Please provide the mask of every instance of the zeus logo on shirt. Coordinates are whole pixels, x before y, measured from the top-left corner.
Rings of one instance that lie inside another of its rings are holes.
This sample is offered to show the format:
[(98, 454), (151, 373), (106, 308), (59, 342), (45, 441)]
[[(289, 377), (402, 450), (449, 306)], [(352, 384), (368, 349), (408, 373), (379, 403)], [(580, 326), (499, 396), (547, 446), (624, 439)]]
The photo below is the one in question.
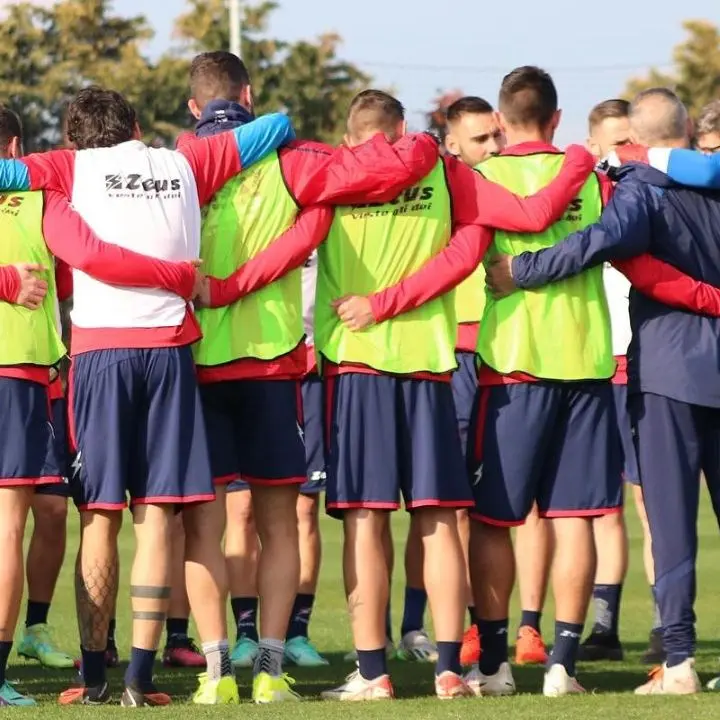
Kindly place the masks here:
[(179, 178), (164, 179), (160, 180), (138, 174), (123, 175), (119, 174), (109, 174), (105, 176), (106, 190), (111, 197), (132, 197), (136, 195), (146, 196), (148, 194), (177, 193), (181, 190), (182, 184)]
[[(434, 187), (430, 186), (414, 186), (406, 190), (397, 197), (386, 204), (374, 203), (352, 206), (352, 218), (357, 219), (363, 219), (373, 217), (395, 216), (431, 210)], [(391, 210), (387, 205), (392, 206)]]

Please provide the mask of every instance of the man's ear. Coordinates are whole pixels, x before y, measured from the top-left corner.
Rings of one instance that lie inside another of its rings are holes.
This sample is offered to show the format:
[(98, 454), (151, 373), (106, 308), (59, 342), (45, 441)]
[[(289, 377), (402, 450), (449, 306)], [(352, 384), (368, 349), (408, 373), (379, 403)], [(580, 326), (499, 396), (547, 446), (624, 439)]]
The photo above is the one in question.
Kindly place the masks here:
[(557, 130), (560, 124), (562, 116), (562, 111), (563, 110), (559, 109), (554, 112), (551, 122), (552, 130)]
[(195, 99), (190, 97), (187, 104), (190, 112), (195, 119), (199, 120), (201, 116), (201, 111)]
[(240, 99), (239, 97), (240, 104), (250, 111), (252, 112), (254, 107), (252, 87), (248, 85), (243, 88), (240, 94)]
[(133, 135), (133, 140), (141, 140), (142, 138), (142, 132), (139, 123), (136, 123), (134, 128)]
[(11, 138), (8, 144), (7, 149), (7, 157), (11, 159), (17, 159), (21, 157), (23, 153), (22, 148), (22, 140), (16, 136)]

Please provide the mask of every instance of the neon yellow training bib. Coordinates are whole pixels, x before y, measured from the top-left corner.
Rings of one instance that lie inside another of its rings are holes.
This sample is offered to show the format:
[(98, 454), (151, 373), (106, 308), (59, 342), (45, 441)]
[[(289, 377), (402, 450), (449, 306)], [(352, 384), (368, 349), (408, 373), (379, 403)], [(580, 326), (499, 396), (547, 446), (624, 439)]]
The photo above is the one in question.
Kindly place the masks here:
[(0, 366), (10, 366), (28, 364), (51, 367), (67, 353), (59, 332), (59, 312), (54, 268), (55, 262), (45, 243), (42, 230), (43, 196), (40, 192), (0, 194), (0, 264), (7, 265), (22, 262), (41, 264), (46, 270), (42, 277), (48, 283), (48, 291), (41, 306), (34, 311), (6, 302), (0, 302), (0, 331), (2, 339), (0, 346)]
[[(483, 362), (500, 373), (524, 372), (543, 379), (566, 381), (610, 378), (615, 370), (611, 341), (610, 321), (602, 276), (602, 267), (596, 267), (570, 278), (534, 290), (518, 291), (498, 301), (487, 295), (478, 341), (478, 352)], [(568, 235), (597, 221), (603, 210), (598, 178), (594, 174), (587, 181), (563, 218), (543, 233), (519, 234), (495, 230), (494, 242), (488, 257), (497, 252), (514, 256), (526, 251), (534, 251), (556, 245)], [(562, 154), (540, 153), (526, 156), (498, 156), (485, 161), (480, 168), (484, 176), (520, 195), (527, 196), (540, 191), (559, 173), (564, 158)]]
[(443, 162), (439, 161), (429, 175), (390, 203), (374, 206), (360, 206), (337, 208), (327, 241), (319, 248), (318, 278), (315, 311), (315, 345), (318, 356), (335, 363), (357, 363), (391, 374), (407, 374), (418, 372), (444, 373), (456, 368), (454, 349), (457, 332), (453, 291), (407, 313), (357, 332), (347, 330), (330, 304), (335, 300), (346, 295), (369, 295), (394, 285), (420, 268), (447, 245), (451, 231), (451, 209)]
[[(240, 266), (260, 253), (292, 225), (299, 210), (284, 181), (278, 154), (273, 153), (226, 184), (205, 210), (201, 241), (202, 269), (206, 274), (218, 277), (228, 277)], [(194, 349), (196, 363), (202, 366), (215, 366), (245, 358), (270, 360), (286, 354), (298, 346), (303, 337), (301, 269), (297, 269), (269, 285), (226, 307), (198, 310), (197, 315), (204, 336)]]

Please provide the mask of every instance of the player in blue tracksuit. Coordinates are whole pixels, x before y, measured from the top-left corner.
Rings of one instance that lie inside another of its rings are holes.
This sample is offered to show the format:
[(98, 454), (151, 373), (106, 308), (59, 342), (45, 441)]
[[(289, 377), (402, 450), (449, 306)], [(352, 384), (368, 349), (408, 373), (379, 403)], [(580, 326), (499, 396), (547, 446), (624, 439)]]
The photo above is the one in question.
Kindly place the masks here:
[[(630, 315), (633, 337), (628, 353), (629, 406), (638, 454), (642, 484), (652, 537), (657, 590), (663, 625), (667, 663), (635, 692), (642, 694), (688, 694), (700, 690), (694, 667), (697, 522), (700, 471), (704, 473), (714, 499), (720, 489), (720, 319), (676, 309), (631, 290)], [(555, 247), (514, 257), (511, 265), (512, 285), (527, 290), (566, 278), (603, 262), (630, 258), (647, 253), (674, 266), (692, 278), (720, 287), (720, 191), (697, 191), (681, 185), (677, 181), (720, 188), (720, 158), (670, 149), (687, 143), (685, 107), (668, 91), (654, 90), (640, 95), (633, 105), (630, 122), (634, 137), (645, 145), (662, 145), (660, 138), (672, 136), (665, 149), (655, 148), (647, 153), (650, 162), (667, 170), (670, 175), (648, 165), (634, 164), (620, 168), (614, 196), (598, 223), (574, 234)], [(664, 122), (676, 132), (651, 133), (642, 140), (641, 133)], [(504, 292), (489, 270), (490, 284)]]

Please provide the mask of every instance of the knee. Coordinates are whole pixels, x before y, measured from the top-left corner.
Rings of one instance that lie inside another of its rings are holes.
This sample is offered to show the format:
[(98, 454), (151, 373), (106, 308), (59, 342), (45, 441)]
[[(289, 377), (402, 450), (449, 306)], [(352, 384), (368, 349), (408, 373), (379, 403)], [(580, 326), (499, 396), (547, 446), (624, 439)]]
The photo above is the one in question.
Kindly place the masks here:
[(33, 506), (34, 527), (33, 532), (34, 536), (52, 543), (57, 543), (65, 540), (68, 509), (66, 499), (59, 497), (50, 497), (46, 498), (49, 502), (42, 502)]
[(621, 512), (615, 512), (597, 517), (594, 522), (594, 531), (604, 537), (611, 535), (625, 535), (625, 527), (624, 514)]
[(317, 496), (312, 496), (300, 495), (297, 505), (297, 519), (300, 533), (304, 535), (312, 535), (319, 533), (319, 504)]

